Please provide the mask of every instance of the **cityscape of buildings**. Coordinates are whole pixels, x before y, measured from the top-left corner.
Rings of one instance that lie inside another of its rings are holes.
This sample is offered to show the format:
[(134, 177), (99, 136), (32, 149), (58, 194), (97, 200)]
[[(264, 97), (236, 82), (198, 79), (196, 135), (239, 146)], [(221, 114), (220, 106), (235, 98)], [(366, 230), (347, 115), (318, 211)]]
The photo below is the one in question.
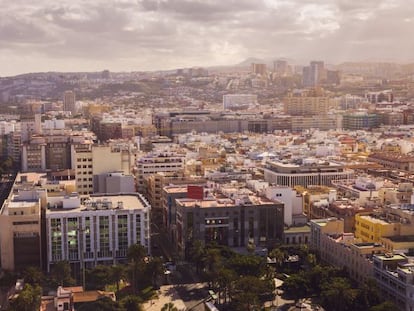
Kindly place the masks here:
[[(149, 256), (160, 251), (159, 235), (164, 234), (173, 259), (178, 261), (188, 258), (191, 246), (198, 240), (205, 246), (212, 243), (229, 247), (240, 252), (249, 248), (270, 250), (280, 245), (307, 245), (324, 263), (346, 269), (355, 282), (375, 280), (385, 299), (392, 301), (403, 311), (413, 311), (414, 304), (414, 67), (370, 63), (327, 65), (322, 61), (312, 61), (306, 66), (294, 66), (286, 60), (275, 60), (273, 64), (255, 63), (245, 67), (193, 68), (154, 72), (117, 73), (106, 70), (99, 73), (42, 73), (0, 78), (0, 126), (3, 181), (0, 195), (3, 200), (0, 212), (0, 261), (2, 270), (16, 272), (33, 265), (49, 273), (59, 261), (68, 261), (75, 276), (98, 265), (115, 265), (127, 262), (128, 247), (141, 244)], [(62, 297), (67, 293), (61, 288)]]

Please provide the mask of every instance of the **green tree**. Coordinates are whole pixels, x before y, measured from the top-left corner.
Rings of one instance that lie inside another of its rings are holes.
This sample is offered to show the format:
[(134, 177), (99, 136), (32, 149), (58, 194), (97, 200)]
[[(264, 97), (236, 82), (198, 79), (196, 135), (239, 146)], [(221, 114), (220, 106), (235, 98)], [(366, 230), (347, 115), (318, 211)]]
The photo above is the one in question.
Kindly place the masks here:
[(203, 242), (199, 240), (194, 240), (190, 248), (189, 253), (189, 258), (195, 265), (197, 274), (199, 274), (201, 269), (204, 268), (205, 258), (206, 254), (206, 250)]
[(237, 274), (242, 275), (247, 275), (260, 276), (264, 273), (266, 265), (264, 258), (258, 256), (252, 255), (234, 255), (229, 261), (229, 267), (234, 270)]
[(38, 267), (30, 266), (26, 268), (25, 268), (23, 272), (23, 276), (25, 283), (28, 283), (32, 285), (36, 285), (35, 284), (39, 285), (43, 284), (45, 277), (43, 273)]
[(42, 291), (40, 286), (36, 285), (33, 286), (29, 284), (25, 284), (23, 290), (19, 293), (17, 298), (13, 300), (10, 304), (9, 311), (38, 311), (40, 307)]
[(72, 286), (75, 284), (75, 280), (72, 278), (71, 273), (71, 269), (70, 265), (68, 261), (59, 261), (52, 267), (51, 271), (51, 275), (52, 279), (57, 285), (64, 286)]
[(382, 301), (380, 292), (374, 279), (369, 279), (360, 285), (357, 296), (355, 302), (355, 311), (363, 311), (368, 310), (371, 308), (370, 307), (378, 305)]
[(233, 309), (238, 310), (255, 310), (261, 307), (260, 296), (262, 294), (269, 292), (268, 283), (260, 278), (253, 276), (242, 276), (235, 281), (234, 288), (232, 295), (232, 301)]
[(274, 248), (268, 255), (270, 258), (275, 260), (278, 267), (280, 267), (282, 266), (284, 261), (286, 257), (286, 253), (282, 250), (279, 248)]
[(139, 262), (144, 260), (147, 255), (147, 254), (146, 250), (144, 246), (140, 244), (132, 244), (128, 249), (127, 253), (127, 257), (130, 262)]
[(349, 310), (354, 310), (354, 302), (356, 298), (357, 294), (357, 290), (352, 288), (347, 278), (335, 277), (333, 279), (325, 282), (322, 286), (321, 297), (322, 305), (328, 310), (344, 311)]
[(292, 275), (290, 277), (285, 280), (282, 286), (283, 289), (287, 297), (288, 297), (295, 300), (296, 301), (302, 298), (304, 298), (309, 294), (309, 290), (310, 286), (309, 281), (304, 274), (305, 273), (300, 273)]
[(86, 286), (88, 290), (104, 290), (106, 285), (112, 283), (111, 274), (111, 267), (103, 265), (96, 265), (92, 270), (88, 270), (86, 279), (87, 281)]
[(129, 295), (125, 297), (120, 301), (121, 306), (123, 307), (125, 311), (143, 311), (142, 302), (142, 301), (139, 297), (131, 295)]
[(127, 257), (129, 261), (129, 279), (133, 289), (133, 293), (136, 294), (139, 285), (138, 281), (142, 275), (143, 276), (145, 272), (145, 264), (144, 260), (146, 259), (146, 251), (145, 247), (139, 244), (135, 244), (128, 247)]
[(157, 280), (164, 272), (164, 268), (162, 260), (158, 257), (154, 257), (156, 258), (152, 258), (148, 263), (146, 267), (147, 272), (149, 275), (153, 286), (156, 287)]
[(110, 277), (113, 283), (114, 281), (116, 285), (117, 293), (120, 289), (120, 284), (121, 280), (125, 277), (126, 273), (126, 270), (124, 266), (122, 265), (113, 265), (110, 269)]
[(217, 276), (217, 282), (218, 296), (220, 302), (223, 298), (224, 299), (224, 303), (226, 303), (231, 291), (233, 290), (233, 285), (235, 281), (237, 278), (237, 274), (231, 269), (225, 268), (223, 268), (218, 271)]

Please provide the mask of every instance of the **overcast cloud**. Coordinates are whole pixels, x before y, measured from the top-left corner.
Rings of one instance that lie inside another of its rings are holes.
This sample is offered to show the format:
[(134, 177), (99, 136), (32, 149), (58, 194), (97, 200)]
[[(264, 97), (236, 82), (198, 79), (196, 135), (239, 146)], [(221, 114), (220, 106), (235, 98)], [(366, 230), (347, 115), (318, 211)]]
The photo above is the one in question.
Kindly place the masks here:
[(319, 59), (334, 63), (350, 60), (388, 60), (405, 62), (414, 60), (414, 43), (412, 31), (414, 27), (414, 3), (410, 0), (220, 0), (62, 0), (55, 1), (42, 0), (0, 0), (0, 76), (37, 71), (87, 71), (107, 69), (114, 71), (132, 71), (166, 69), (196, 66), (208, 66), (238, 63), (248, 57), (256, 57), (270, 59), (284, 57), (302, 62), (314, 59)]

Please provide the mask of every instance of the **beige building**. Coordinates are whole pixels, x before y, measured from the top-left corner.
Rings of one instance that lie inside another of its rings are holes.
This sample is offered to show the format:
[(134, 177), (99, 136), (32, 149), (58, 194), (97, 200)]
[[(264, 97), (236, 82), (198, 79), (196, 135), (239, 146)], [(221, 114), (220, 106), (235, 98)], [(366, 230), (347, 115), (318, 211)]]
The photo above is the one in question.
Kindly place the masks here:
[(137, 187), (139, 192), (146, 193), (146, 189), (145, 180), (147, 177), (160, 172), (178, 172), (183, 170), (185, 165), (185, 153), (165, 152), (153, 152), (155, 153), (150, 153), (138, 158), (136, 164), (137, 169), (136, 170)]
[(42, 261), (41, 228), (41, 209), (42, 201), (45, 202), (46, 190), (31, 191), (33, 190), (25, 190), (25, 185), (30, 186), (34, 180), (39, 178), (39, 174), (23, 175), (19, 174), (16, 178), (13, 188), (9, 196), (4, 202), (0, 212), (0, 233), (1, 265), (2, 269), (9, 270), (23, 269), (28, 266), (34, 266), (41, 267)]
[(331, 98), (327, 97), (321, 97), (317, 96), (313, 97), (305, 96), (287, 96), (284, 100), (284, 113), (291, 115), (300, 115), (304, 116), (315, 115), (317, 116), (326, 115), (330, 108), (333, 107), (334, 103)]
[(94, 180), (97, 175), (114, 172), (122, 172), (127, 175), (131, 174), (131, 169), (134, 162), (134, 157), (131, 151), (126, 148), (124, 149), (107, 145), (103, 146), (90, 145), (88, 148), (76, 148), (74, 151), (74, 165), (76, 180), (77, 190), (80, 195), (87, 195), (94, 192)]
[(354, 237), (353, 233), (343, 233), (344, 226), (343, 221), (335, 218), (328, 218), (326, 219), (311, 220), (311, 236), (310, 247), (317, 251), (323, 261), (340, 268), (346, 268), (352, 278), (357, 281), (362, 282), (374, 276), (372, 258), (374, 254), (383, 254), (386, 250), (381, 244), (375, 243), (364, 243)]

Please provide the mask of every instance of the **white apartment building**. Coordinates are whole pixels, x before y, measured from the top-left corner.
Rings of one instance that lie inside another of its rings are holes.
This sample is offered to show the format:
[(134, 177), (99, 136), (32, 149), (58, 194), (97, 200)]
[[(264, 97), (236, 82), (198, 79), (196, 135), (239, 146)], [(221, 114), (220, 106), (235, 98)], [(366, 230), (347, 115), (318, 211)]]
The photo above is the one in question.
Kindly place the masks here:
[(394, 301), (400, 309), (406, 311), (414, 311), (414, 269), (413, 258), (406, 257), (405, 255), (395, 254), (385, 254), (383, 255), (378, 255), (374, 256), (374, 278), (385, 299)]
[(350, 179), (354, 177), (354, 171), (347, 169), (342, 165), (337, 163), (332, 162), (320, 161), (316, 159), (304, 159), (301, 164), (276, 161), (267, 161), (264, 170), (264, 178), (267, 182), (279, 185), (293, 187), (299, 185), (306, 187), (313, 185), (321, 185), (330, 186), (333, 180)]
[(74, 195), (63, 198), (61, 202), (46, 210), (46, 236), (47, 258), (47, 268), (49, 272), (53, 264), (59, 261), (66, 260), (79, 269), (84, 262), (86, 269), (99, 264), (115, 264), (126, 260), (128, 247), (137, 243), (143, 245), (150, 252), (150, 234), (149, 217), (151, 206), (141, 194), (135, 194), (109, 195), (91, 196), (81, 205), (78, 195)]

